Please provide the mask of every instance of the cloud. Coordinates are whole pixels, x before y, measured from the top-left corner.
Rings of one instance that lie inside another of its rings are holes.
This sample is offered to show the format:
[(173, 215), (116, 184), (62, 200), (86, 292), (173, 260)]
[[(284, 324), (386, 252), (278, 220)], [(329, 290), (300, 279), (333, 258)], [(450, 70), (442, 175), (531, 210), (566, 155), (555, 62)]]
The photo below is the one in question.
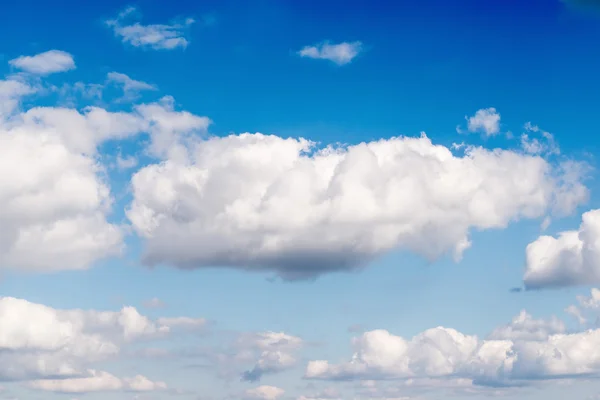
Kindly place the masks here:
[[(575, 162), (554, 162), (518, 151), (469, 147), (458, 157), (447, 147), (434, 144), (428, 137), (398, 137), (343, 147), (318, 147), (308, 140), (248, 133), (192, 141), (177, 149), (178, 159), (163, 156), (172, 149), (167, 140), (162, 147), (163, 161), (140, 169), (132, 178), (133, 201), (127, 210), (127, 216), (136, 232), (145, 240), (144, 262), (149, 265), (166, 264), (186, 269), (206, 267), (232, 267), (256, 271), (273, 271), (285, 279), (310, 279), (327, 272), (356, 270), (382, 254), (397, 249), (409, 250), (432, 260), (450, 253), (458, 260), (471, 243), (469, 233), (471, 229), (485, 230), (506, 227), (511, 221), (543, 217), (548, 214), (569, 214), (589, 196)], [(158, 119), (160, 114), (147, 112)]]
[(124, 391), (143, 392), (159, 390), (167, 390), (167, 385), (163, 382), (155, 382), (142, 375), (137, 375), (132, 378), (119, 378), (104, 371), (88, 370), (87, 373), (90, 376), (79, 378), (58, 379), (46, 380), (37, 380), (29, 383), (30, 387), (39, 390), (66, 393), (84, 393), (95, 392), (118, 391)]
[(357, 41), (353, 42), (344, 42), (337, 44), (332, 44), (328, 42), (324, 42), (313, 46), (306, 46), (297, 52), (299, 56), (308, 58), (328, 60), (340, 66), (350, 63), (362, 51), (363, 47), (361, 41)]
[(5, 80), (0, 80), (0, 122), (4, 122), (6, 118), (12, 115), (19, 107), (23, 98), (36, 93), (37, 89), (29, 84), (16, 79), (9, 79)]
[(138, 161), (136, 157), (131, 155), (129, 156), (123, 157), (120, 155), (118, 155), (116, 161), (116, 167), (120, 170), (126, 170), (131, 169), (137, 166), (138, 165)]
[(142, 25), (138, 22), (128, 24), (127, 20), (138, 11), (134, 7), (130, 7), (119, 14), (117, 18), (106, 21), (106, 23), (113, 31), (116, 37), (120, 37), (122, 41), (135, 47), (158, 50), (171, 50), (179, 48), (186, 48), (189, 44), (189, 40), (187, 37), (187, 30), (195, 21), (191, 18), (187, 18), (183, 23)]
[(66, 52), (57, 50), (51, 50), (32, 56), (23, 56), (10, 60), (9, 64), (14, 67), (33, 74), (40, 75), (47, 75), (60, 72), (65, 72), (76, 68), (74, 60), (72, 55)]
[(497, 328), (490, 334), (489, 339), (498, 340), (527, 340), (531, 341), (540, 340), (546, 340), (552, 335), (566, 333), (566, 327), (564, 322), (555, 317), (548, 320), (536, 320), (524, 310), (514, 318), (511, 323)]
[(264, 385), (256, 388), (246, 390), (245, 395), (246, 399), (257, 400), (275, 400), (279, 398), (284, 395), (285, 391), (282, 389), (277, 387)]
[(155, 103), (136, 105), (131, 112), (111, 112), (99, 107), (86, 107), (81, 110), (61, 107), (35, 107), (25, 110), (21, 109), (22, 98), (36, 93), (39, 89), (17, 78), (0, 81), (0, 223), (2, 230), (0, 237), (0, 268), (16, 268), (38, 271), (74, 270), (88, 268), (98, 260), (123, 254), (123, 227), (109, 221), (114, 201), (98, 149), (106, 142), (128, 138), (145, 133), (150, 134), (150, 154), (169, 150), (171, 157), (176, 157), (181, 143), (208, 125), (210, 120), (174, 110), (171, 97)]
[(118, 84), (122, 86), (125, 92), (133, 91), (152, 90), (156, 90), (155, 86), (142, 81), (135, 80), (124, 74), (116, 72), (109, 72), (107, 75), (107, 81)]
[(102, 360), (117, 355), (122, 344), (140, 338), (166, 334), (169, 330), (169, 326), (160, 326), (141, 315), (133, 307), (126, 307), (118, 312), (107, 312), (76, 310), (57, 310), (40, 304), (32, 303), (22, 299), (6, 297), (0, 299), (0, 378), (19, 380), (25, 380), (32, 377), (51, 377), (62, 376), (66, 378), (75, 377), (81, 374), (81, 368), (91, 362)]
[(147, 91), (157, 91), (157, 86), (141, 81), (135, 80), (124, 74), (116, 72), (108, 72), (106, 80), (107, 84), (120, 87), (123, 93), (122, 97), (116, 99), (113, 101), (119, 103), (126, 102), (133, 102), (140, 97), (140, 92)]
[(56, 309), (43, 305), (12, 297), (0, 297), (0, 380), (29, 381), (34, 388), (51, 391), (76, 392), (107, 390), (127, 390), (142, 391), (166, 388), (162, 382), (153, 383), (142, 376), (120, 379), (105, 372), (96, 371), (90, 368), (90, 364), (112, 360), (118, 356), (123, 348), (144, 341), (160, 340), (183, 328), (202, 325), (203, 320), (181, 317), (151, 319), (139, 313), (134, 307), (126, 306), (118, 311), (108, 311), (73, 309)]
[(576, 318), (580, 325), (584, 325), (588, 323), (590, 313), (597, 320), (600, 316), (600, 289), (592, 288), (590, 296), (577, 296), (578, 305), (571, 305), (565, 309), (565, 312)]
[[(521, 136), (521, 145), (524, 151), (530, 154), (560, 154), (560, 148), (556, 143), (552, 134), (542, 130), (537, 126), (527, 122), (524, 127), (525, 131)], [(538, 134), (539, 138), (533, 137)]]
[(497, 387), (526, 385), (535, 381), (571, 377), (587, 378), (600, 372), (600, 357), (596, 352), (583, 350), (596, 348), (600, 343), (600, 330), (590, 330), (574, 333), (555, 333), (564, 329), (554, 321), (534, 320), (523, 312), (519, 317), (514, 319), (509, 329), (502, 328), (485, 340), (459, 332), (451, 328), (439, 327), (427, 330), (408, 340), (384, 330), (371, 331), (353, 339), (354, 354), (351, 361), (335, 364), (322, 360), (310, 361), (306, 368), (305, 377), (309, 379), (334, 380), (380, 380), (395, 379), (406, 382), (417, 379), (461, 378), (471, 380), (474, 385)]
[(466, 117), (468, 131), (472, 133), (484, 133), (487, 137), (497, 135), (500, 131), (500, 123), (501, 117), (494, 107), (478, 110), (472, 117)]
[[(243, 335), (238, 340), (236, 345), (240, 351), (239, 355), (246, 353), (250, 359), (256, 359), (255, 363), (252, 369), (245, 371), (242, 375), (242, 380), (250, 382), (255, 382), (260, 380), (264, 374), (271, 374), (280, 372), (291, 368), (295, 366), (297, 361), (293, 354), (302, 347), (303, 343), (302, 339), (280, 332), (262, 332), (260, 333)], [(252, 354), (253, 352), (257, 352), (259, 356)]]
[(600, 210), (592, 210), (582, 214), (582, 222), (578, 230), (560, 232), (556, 237), (544, 235), (539, 237), (526, 247), (526, 268), (524, 276), (524, 284), (529, 289), (537, 289), (596, 284), (600, 283)]

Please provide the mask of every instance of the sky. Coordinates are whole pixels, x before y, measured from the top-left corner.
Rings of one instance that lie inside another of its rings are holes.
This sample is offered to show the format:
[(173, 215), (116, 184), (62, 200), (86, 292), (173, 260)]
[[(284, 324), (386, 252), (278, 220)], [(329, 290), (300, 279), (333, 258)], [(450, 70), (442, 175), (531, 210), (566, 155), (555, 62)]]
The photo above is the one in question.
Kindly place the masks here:
[(596, 0), (381, 1), (241, 0), (102, 2), (20, 0), (3, 4), (0, 16), (0, 224), (0, 400), (163, 400), (415, 400), (508, 398), (529, 400), (600, 399), (600, 185), (597, 181), (600, 5)]

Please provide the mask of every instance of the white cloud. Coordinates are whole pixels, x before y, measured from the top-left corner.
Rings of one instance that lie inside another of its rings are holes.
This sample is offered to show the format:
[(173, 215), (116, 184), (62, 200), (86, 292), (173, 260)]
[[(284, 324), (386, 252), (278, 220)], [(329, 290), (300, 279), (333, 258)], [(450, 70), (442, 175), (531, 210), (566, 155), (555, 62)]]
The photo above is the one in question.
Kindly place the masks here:
[(123, 157), (120, 155), (118, 155), (116, 161), (116, 165), (119, 170), (126, 170), (131, 169), (137, 166), (138, 164), (138, 159), (134, 156), (131, 155)]
[(107, 75), (107, 80), (110, 82), (121, 85), (126, 92), (131, 91), (156, 90), (155, 86), (145, 82), (141, 81), (135, 80), (124, 74), (116, 72), (109, 72)]
[(524, 282), (527, 288), (536, 289), (550, 287), (558, 287), (596, 284), (600, 283), (600, 210), (592, 210), (583, 214), (581, 224), (578, 230), (560, 232), (556, 237), (544, 235), (528, 245), (526, 249), (526, 270), (524, 276)]
[(9, 79), (7, 80), (0, 80), (0, 122), (2, 122), (13, 114), (18, 109), (22, 99), (26, 96), (36, 93), (37, 89), (27, 83), (21, 81), (16, 79)]
[(243, 355), (254, 361), (254, 365), (251, 369), (244, 372), (242, 376), (243, 380), (251, 382), (259, 381), (264, 374), (270, 374), (280, 372), (291, 368), (295, 366), (297, 361), (293, 354), (302, 347), (303, 343), (302, 339), (280, 332), (262, 332), (260, 333), (242, 335), (237, 341), (236, 346), (240, 351), (237, 355)]
[(126, 21), (131, 15), (137, 12), (136, 8), (131, 7), (120, 13), (116, 19), (106, 21), (107, 25), (112, 28), (115, 36), (120, 37), (122, 41), (135, 47), (148, 48), (156, 50), (172, 50), (178, 48), (186, 48), (190, 42), (187, 36), (187, 30), (195, 21), (191, 18), (187, 18), (183, 23), (142, 25), (138, 22), (130, 23)]
[(487, 136), (492, 136), (497, 135), (500, 131), (500, 121), (501, 117), (494, 107), (483, 109), (478, 110), (473, 116), (469, 117), (465, 117), (468, 123), (468, 130), (473, 133), (478, 132), (483, 133)]
[(157, 86), (141, 81), (135, 80), (124, 74), (116, 72), (109, 72), (107, 75), (107, 83), (119, 86), (122, 88), (123, 96), (115, 100), (117, 102), (125, 102), (123, 101), (131, 102), (135, 100), (139, 97), (139, 93), (143, 91), (157, 91)]
[(279, 398), (284, 395), (285, 391), (282, 389), (277, 387), (264, 385), (256, 388), (246, 390), (245, 395), (246, 399), (261, 400), (275, 400)]
[(123, 388), (130, 390), (153, 390), (152, 384), (144, 378), (137, 376), (131, 379), (119, 380), (104, 372), (94, 373), (87, 371), (91, 363), (109, 360), (119, 355), (122, 348), (140, 340), (154, 340), (163, 339), (173, 331), (191, 325), (200, 326), (203, 320), (180, 317), (152, 319), (140, 314), (134, 307), (127, 306), (118, 311), (107, 311), (72, 309), (57, 309), (11, 297), (0, 298), (0, 379), (23, 380), (43, 380), (34, 384), (46, 390), (64, 391), (51, 388), (85, 387), (89, 390), (107, 390), (106, 385), (110, 386), (110, 382), (121, 382), (115, 390)]
[(597, 318), (600, 318), (598, 314), (600, 311), (600, 289), (592, 288), (591, 291), (590, 296), (577, 296), (578, 305), (571, 305), (565, 309), (565, 313), (566, 312), (576, 318), (579, 323), (583, 325), (588, 323), (589, 318), (589, 314)]
[(137, 105), (131, 112), (111, 112), (99, 107), (87, 107), (80, 111), (72, 108), (48, 107), (35, 107), (24, 111), (20, 109), (21, 97), (34, 93), (36, 89), (18, 80), (0, 81), (0, 128), (0, 223), (3, 227), (0, 237), (0, 268), (18, 268), (43, 271), (87, 268), (99, 259), (120, 255), (123, 249), (123, 233), (121, 227), (109, 221), (113, 200), (101, 156), (98, 152), (99, 146), (107, 141), (124, 139), (147, 131), (151, 136), (151, 152), (171, 151), (174, 158), (180, 145), (198, 130), (205, 130), (210, 120), (174, 110), (172, 98), (164, 98), (158, 103)]
[[(524, 127), (525, 131), (521, 136), (521, 145), (525, 152), (532, 154), (560, 154), (560, 149), (554, 139), (554, 137), (551, 133), (542, 130), (537, 126), (527, 122)], [(535, 135), (539, 136), (539, 138), (533, 136)]]
[(489, 338), (495, 340), (511, 340), (515, 341), (519, 340), (540, 341), (546, 340), (552, 335), (566, 332), (566, 327), (564, 322), (555, 317), (548, 320), (538, 320), (534, 318), (524, 310), (510, 322), (512, 323), (497, 328), (490, 334)]
[(11, 379), (25, 379), (29, 376), (64, 376), (68, 377), (79, 374), (80, 368), (87, 363), (119, 354), (121, 343), (147, 335), (156, 335), (169, 329), (160, 327), (141, 315), (133, 308), (124, 308), (119, 312), (104, 312), (77, 310), (56, 310), (46, 306), (15, 298), (5, 297), (0, 299), (0, 362), (0, 377), (7, 377)]
[(119, 378), (104, 371), (88, 370), (86, 377), (78, 378), (39, 380), (30, 382), (29, 386), (35, 389), (47, 391), (66, 393), (82, 393), (112, 391), (120, 391), (124, 390), (138, 392), (161, 390), (167, 389), (167, 385), (163, 382), (155, 382), (150, 380), (144, 376), (138, 375), (132, 378)]
[(340, 380), (377, 380), (398, 379), (407, 382), (417, 379), (448, 378), (460, 378), (472, 380), (475, 385), (504, 386), (520, 385), (537, 380), (571, 377), (586, 377), (600, 372), (600, 353), (591, 350), (600, 346), (600, 330), (591, 330), (569, 334), (552, 332), (563, 330), (552, 321), (536, 321), (523, 314), (513, 320), (512, 327), (518, 326), (519, 332), (503, 328), (486, 340), (461, 333), (453, 329), (441, 327), (430, 329), (408, 340), (383, 330), (367, 332), (353, 340), (354, 354), (351, 361), (335, 364), (322, 360), (310, 361), (306, 368), (305, 377), (309, 379)]
[(299, 56), (308, 58), (329, 60), (338, 65), (344, 65), (350, 63), (362, 50), (362, 43), (358, 41), (353, 42), (344, 42), (337, 44), (332, 44), (328, 42), (324, 42), (313, 46), (306, 46), (297, 52)]
[(32, 56), (23, 56), (10, 60), (9, 64), (14, 67), (36, 75), (45, 75), (72, 70), (76, 68), (74, 60), (72, 55), (66, 52), (57, 50), (51, 50)]
[[(133, 201), (126, 213), (134, 228), (146, 240), (145, 263), (150, 264), (166, 263), (183, 268), (223, 266), (255, 270), (272, 270), (287, 279), (310, 278), (329, 271), (345, 271), (359, 268), (377, 256), (395, 249), (408, 249), (432, 260), (451, 252), (457, 260), (470, 245), (469, 230), (502, 228), (514, 220), (543, 217), (549, 213), (567, 214), (587, 199), (587, 191), (573, 163), (558, 164), (516, 151), (467, 147), (463, 156), (455, 156), (449, 148), (434, 144), (424, 135), (417, 138), (399, 137), (338, 148), (327, 147), (319, 149), (307, 140), (255, 134), (241, 134), (190, 142), (173, 147), (168, 135), (154, 153), (163, 156), (163, 162), (142, 168), (132, 178)], [(147, 113), (159, 119), (160, 113)]]

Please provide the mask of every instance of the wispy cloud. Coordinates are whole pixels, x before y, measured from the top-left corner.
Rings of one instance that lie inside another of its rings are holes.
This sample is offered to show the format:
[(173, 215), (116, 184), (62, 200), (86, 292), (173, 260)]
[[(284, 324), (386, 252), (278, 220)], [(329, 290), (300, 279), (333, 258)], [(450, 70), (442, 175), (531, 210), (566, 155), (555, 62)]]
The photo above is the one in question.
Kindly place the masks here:
[(344, 42), (336, 44), (332, 44), (328, 42), (323, 42), (319, 44), (311, 46), (306, 46), (297, 53), (302, 57), (328, 60), (338, 65), (344, 65), (350, 63), (363, 49), (363, 45), (359, 40), (354, 42)]
[(121, 39), (123, 43), (127, 43), (135, 47), (147, 48), (157, 50), (171, 50), (179, 48), (186, 48), (189, 44), (189, 40), (187, 37), (187, 29), (196, 21), (192, 18), (186, 18), (182, 23), (144, 25), (138, 22), (128, 22), (137, 12), (136, 7), (130, 7), (118, 14), (117, 18), (106, 21), (106, 24), (111, 27), (115, 35)]

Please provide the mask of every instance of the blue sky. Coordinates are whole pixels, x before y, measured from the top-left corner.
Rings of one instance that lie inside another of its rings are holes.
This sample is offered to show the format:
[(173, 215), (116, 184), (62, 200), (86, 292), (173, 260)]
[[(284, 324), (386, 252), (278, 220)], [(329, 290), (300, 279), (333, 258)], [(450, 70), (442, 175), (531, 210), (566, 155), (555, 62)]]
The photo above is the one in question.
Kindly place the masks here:
[(600, 342), (600, 220), (595, 153), (600, 61), (600, 3), (590, 0), (376, 2), (360, 1), (214, 1), (58, 2), (52, 6), (29, 0), (3, 6), (0, 32), (0, 176), (0, 398), (11, 399), (354, 399), (480, 399), (496, 396), (524, 399), (600, 398), (600, 359), (595, 351)]

